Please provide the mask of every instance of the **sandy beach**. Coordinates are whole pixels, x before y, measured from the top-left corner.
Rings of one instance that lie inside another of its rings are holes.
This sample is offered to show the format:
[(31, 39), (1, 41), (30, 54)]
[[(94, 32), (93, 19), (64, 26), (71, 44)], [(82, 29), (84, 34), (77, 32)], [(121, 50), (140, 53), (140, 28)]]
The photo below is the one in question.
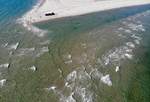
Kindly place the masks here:
[[(103, 0), (105, 1), (97, 0), (63, 0), (39, 0), (39, 2), (28, 12), (22, 17), (22, 20), (25, 22), (32, 23), (39, 22), (52, 19), (71, 16), (81, 15), (94, 12), (102, 11), (112, 9), (124, 7), (134, 6), (139, 5), (150, 4), (150, 0)], [(44, 15), (47, 13), (51, 13), (54, 12), (55, 14), (56, 15), (46, 16)]]

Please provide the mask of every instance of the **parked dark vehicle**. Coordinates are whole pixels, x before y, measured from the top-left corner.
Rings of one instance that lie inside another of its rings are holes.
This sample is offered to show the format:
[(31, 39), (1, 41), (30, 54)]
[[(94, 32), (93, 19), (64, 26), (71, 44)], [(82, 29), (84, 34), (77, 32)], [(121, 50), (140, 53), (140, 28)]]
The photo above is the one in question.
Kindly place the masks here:
[(49, 13), (46, 13), (45, 16), (52, 16), (56, 14), (53, 12)]

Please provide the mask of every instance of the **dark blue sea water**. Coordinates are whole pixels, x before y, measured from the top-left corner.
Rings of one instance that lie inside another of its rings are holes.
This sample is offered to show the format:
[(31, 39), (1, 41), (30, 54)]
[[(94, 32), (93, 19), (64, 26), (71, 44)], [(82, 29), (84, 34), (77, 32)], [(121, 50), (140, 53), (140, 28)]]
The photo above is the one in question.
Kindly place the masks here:
[(0, 0), (0, 24), (5, 24), (11, 21), (15, 18), (20, 16), (32, 7), (32, 5), (33, 5), (35, 4), (37, 0)]

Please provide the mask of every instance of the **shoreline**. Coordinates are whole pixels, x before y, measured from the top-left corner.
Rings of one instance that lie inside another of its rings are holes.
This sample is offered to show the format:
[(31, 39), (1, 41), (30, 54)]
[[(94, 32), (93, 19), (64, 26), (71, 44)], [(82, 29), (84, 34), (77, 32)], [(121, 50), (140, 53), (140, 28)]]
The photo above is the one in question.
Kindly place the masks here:
[[(64, 2), (61, 1), (63, 0), (39, 0), (35, 6), (33, 6), (33, 8), (24, 15), (23, 16), (21, 19), (22, 23), (23, 21), (25, 26), (33, 24), (31, 23), (36, 23), (40, 22), (54, 19), (59, 18), (75, 16), (77, 16), (91, 13), (96, 12), (108, 10), (119, 8), (126, 7), (142, 5), (146, 4), (150, 4), (150, 1), (144, 0), (136, 0), (132, 1), (128, 0), (124, 1), (120, 0), (112, 1), (114, 0), (106, 1), (97, 1), (87, 0), (83, 2), (80, 2), (77, 0), (76, 1), (78, 2), (74, 2), (75, 0), (73, 1), (69, 2), (69, 0), (64, 0)], [(56, 14), (52, 16), (45, 16), (45, 13), (50, 13), (48, 12), (53, 12)]]

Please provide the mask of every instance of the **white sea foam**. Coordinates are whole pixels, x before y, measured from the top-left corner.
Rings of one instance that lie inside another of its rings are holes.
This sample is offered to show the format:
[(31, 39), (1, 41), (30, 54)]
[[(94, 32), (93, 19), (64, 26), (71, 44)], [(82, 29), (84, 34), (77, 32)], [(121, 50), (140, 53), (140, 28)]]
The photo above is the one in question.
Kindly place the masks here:
[(133, 50), (131, 49), (126, 49), (125, 51), (128, 53), (132, 53)]
[(61, 74), (64, 72), (59, 68), (58, 67), (58, 72)]
[(91, 92), (85, 88), (80, 87), (76, 87), (75, 91), (75, 95), (76, 95), (81, 98), (81, 102), (93, 102), (93, 93)]
[[(90, 60), (88, 60), (88, 56), (87, 53), (83, 52), (85, 53), (82, 53), (80, 59), (81, 57), (80, 63), (83, 63), (81, 64), (86, 63)], [(92, 56), (91, 57), (92, 59)]]
[(3, 44), (1, 46), (5, 48), (6, 47), (8, 46), (8, 43)]
[(39, 37), (44, 37), (47, 32), (47, 31), (40, 29), (32, 25), (28, 25), (28, 30), (32, 31), (34, 34), (35, 35)]
[(141, 40), (142, 40), (142, 38), (138, 36), (133, 34), (131, 37), (135, 39), (135, 41), (134, 39), (135, 44), (139, 45)]
[(102, 77), (101, 76), (101, 81), (105, 84), (109, 85), (107, 86), (112, 86), (112, 83), (110, 79), (110, 75), (108, 74), (106, 75)]
[(29, 21), (25, 20), (25, 18), (22, 18), (17, 20), (18, 23), (23, 25), (23, 27), (24, 27), (29, 31), (34, 32), (32, 33), (38, 37), (44, 37), (46, 35), (47, 31), (45, 30), (43, 30), (31, 24)]
[[(90, 69), (88, 74), (88, 72), (87, 72), (85, 67), (83, 66), (80, 67), (76, 69), (78, 70), (75, 70), (68, 74), (66, 78), (65, 77), (65, 82), (64, 89), (70, 90), (69, 91), (68, 95), (66, 95), (62, 92), (64, 91), (55, 90), (56, 87), (51, 87), (46, 90), (54, 90), (55, 94), (59, 96), (59, 101), (62, 102), (75, 102), (79, 101), (84, 102), (93, 102), (94, 100), (93, 93), (90, 89), (91, 85), (92, 85), (91, 81), (91, 77), (94, 77), (92, 78), (99, 80), (97, 81), (102, 80), (102, 82), (104, 81), (107, 85), (111, 86), (112, 84), (111, 80), (109, 79), (109, 75), (103, 76), (103, 74), (96, 69), (98, 68)], [(69, 55), (67, 58), (71, 58)], [(91, 67), (89, 68), (94, 68), (92, 67)], [(75, 98), (78, 97), (78, 99)]]
[(81, 43), (81, 45), (83, 48), (87, 48), (87, 44), (85, 43)]
[(66, 61), (63, 63), (68, 64), (72, 63), (72, 60), (70, 60)]
[(92, 69), (90, 73), (90, 74), (92, 78), (100, 80), (103, 75), (101, 72), (99, 72), (97, 68), (93, 69)]
[(40, 45), (46, 45), (50, 44), (50, 40), (47, 40), (43, 42), (40, 42)]
[(11, 49), (16, 50), (18, 48), (19, 44), (19, 42), (18, 42), (15, 44), (10, 45), (9, 44), (8, 49), (13, 50)]
[(126, 38), (126, 36), (122, 34), (118, 34), (119, 37)]
[(49, 48), (47, 47), (43, 47), (39, 49), (41, 50), (40, 51), (45, 53), (46, 52), (50, 51), (49, 50)]
[(120, 69), (119, 65), (118, 67), (117, 65), (115, 70), (117, 73)]
[(64, 95), (62, 91), (56, 90), (56, 86), (52, 86), (48, 88), (45, 88), (46, 90), (55, 92), (55, 95), (56, 93), (59, 97), (59, 102), (76, 102), (76, 101), (73, 96), (74, 94), (74, 92), (72, 92), (67, 96)]
[(71, 59), (72, 57), (70, 53), (68, 56), (68, 59)]
[(145, 29), (144, 26), (141, 24), (138, 25), (138, 24), (131, 23), (127, 25), (131, 30), (136, 31), (143, 31), (144, 33)]
[[(126, 33), (132, 34), (132, 31), (129, 29), (121, 27), (119, 27), (118, 30), (121, 31), (125, 32)], [(128, 24), (126, 23), (128, 22), (124, 23), (124, 24)]]
[(21, 56), (30, 54), (34, 52), (35, 50), (34, 46), (33, 48), (22, 48), (18, 50), (18, 52), (17, 56)]
[(132, 31), (128, 29), (125, 29), (125, 32), (128, 33), (132, 33)]
[(72, 55), (70, 54), (66, 54), (62, 56), (65, 58), (63, 59), (71, 59), (72, 57)]
[(126, 53), (125, 55), (128, 59), (132, 59), (133, 57), (133, 55)]
[(87, 81), (91, 79), (91, 75), (90, 77), (89, 72), (88, 74), (86, 70), (82, 70), (78, 72), (78, 80), (79, 80), (81, 84), (85, 85), (86, 83), (86, 85), (91, 84)]
[(135, 43), (139, 45), (140, 43), (140, 41), (138, 40), (134, 40)]
[(8, 63), (4, 63), (6, 64), (0, 64), (0, 68), (8, 68), (10, 64)]
[(72, 63), (72, 55), (70, 54), (65, 54), (67, 55), (63, 55), (63, 56), (65, 60), (65, 62), (63, 63), (68, 64)]
[(28, 68), (34, 72), (37, 70), (37, 67), (33, 66), (32, 67)]
[(74, 93), (72, 93), (67, 97), (63, 96), (60, 98), (60, 102), (76, 102), (76, 101), (73, 97)]
[(132, 48), (136, 48), (135, 47), (134, 43), (130, 42), (127, 42), (126, 45)]
[(131, 51), (133, 50), (126, 46), (122, 46), (117, 48), (116, 48), (109, 51), (108, 50), (108, 54), (107, 52), (106, 54), (102, 56), (102, 60), (104, 63), (104, 65), (113, 64), (117, 62), (117, 63), (121, 61), (121, 59), (124, 59), (128, 56), (125, 54), (129, 53), (133, 52)]
[(76, 80), (77, 76), (77, 71), (73, 71), (68, 75), (67, 76), (67, 81), (75, 82), (74, 81)]
[(0, 82), (0, 87), (3, 87), (7, 80), (5, 79), (1, 79)]
[(41, 49), (40, 47), (36, 56), (39, 57), (45, 53), (49, 52), (49, 48), (47, 47), (42, 47)]
[(134, 33), (131, 37), (138, 40), (142, 40), (142, 38), (138, 36), (137, 37)]
[(68, 81), (67, 83), (66, 81), (65, 86), (68, 87), (69, 85)]
[[(69, 97), (65, 97), (66, 96), (61, 97), (62, 100), (64, 98), (64, 100), (70, 100), (70, 99), (76, 102), (76, 101), (73, 97), (72, 99), (72, 94), (73, 92), (74, 94), (74, 96), (80, 97), (81, 100), (79, 101), (84, 102), (93, 102), (93, 95), (92, 93), (88, 88), (90, 84), (88, 80), (90, 79), (89, 76), (89, 74), (85, 71), (83, 67), (80, 67), (80, 70), (79, 68), (77, 73), (77, 71), (73, 71), (69, 74), (68, 75), (66, 78), (66, 82), (67, 81), (65, 85), (65, 87), (70, 88), (68, 89), (72, 89), (71, 90), (72, 93), (71, 93), (70, 93)], [(63, 102), (67, 102), (67, 101), (61, 101)], [(72, 102), (73, 101), (69, 101), (68, 102)]]
[(56, 88), (56, 86), (52, 86), (48, 88), (45, 88), (46, 90), (51, 91), (52, 90), (53, 92)]
[(123, 27), (119, 27), (118, 30), (121, 31), (125, 29)]

